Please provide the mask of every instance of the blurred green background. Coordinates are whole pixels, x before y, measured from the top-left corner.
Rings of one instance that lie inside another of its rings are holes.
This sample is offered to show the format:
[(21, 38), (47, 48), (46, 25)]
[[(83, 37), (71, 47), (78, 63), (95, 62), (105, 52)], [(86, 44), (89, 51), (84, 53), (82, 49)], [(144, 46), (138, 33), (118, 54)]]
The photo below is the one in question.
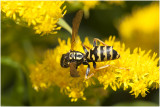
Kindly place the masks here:
[[(87, 88), (84, 92), (87, 98), (86, 102), (80, 99), (76, 102), (71, 102), (69, 97), (61, 93), (59, 88), (55, 86), (50, 88), (46, 90), (41, 90), (37, 93), (33, 88), (29, 76), (29, 72), (28, 65), (37, 61), (41, 61), (44, 57), (45, 51), (49, 49), (54, 49), (58, 44), (57, 38), (61, 38), (67, 41), (67, 38), (72, 36), (64, 29), (62, 29), (55, 35), (50, 34), (42, 36), (35, 34), (33, 29), (28, 27), (24, 25), (20, 25), (16, 24), (16, 22), (11, 19), (6, 17), (4, 13), (1, 13), (1, 105), (11, 106), (34, 106), (34, 105), (38, 106), (42, 105), (48, 106), (55, 105), (59, 105), (63, 106), (68, 105), (73, 105), (77, 106), (86, 105), (91, 105), (91, 106), (95, 105), (110, 106), (114, 105), (121, 106), (128, 105), (133, 106), (150, 105), (154, 106), (159, 105), (159, 89), (150, 89), (145, 98), (140, 96), (135, 99), (134, 96), (130, 95), (128, 90), (124, 91), (120, 89), (115, 92), (109, 87), (106, 91), (100, 86), (94, 86)], [(79, 33), (81, 40), (84, 41), (84, 37), (88, 36), (91, 43), (95, 37), (102, 40), (107, 39), (111, 35), (115, 35), (117, 38), (117, 40), (121, 40), (119, 33), (115, 25), (116, 20), (120, 19), (123, 15), (131, 14), (133, 7), (142, 7), (148, 5), (152, 3), (151, 1), (146, 1), (138, 2), (134, 1), (128, 2), (130, 1), (125, 1), (124, 5), (119, 5), (113, 4), (103, 3), (97, 6), (89, 11), (90, 14), (88, 18), (83, 18), (80, 26)], [(65, 2), (67, 13), (64, 17), (65, 21), (71, 26), (72, 24), (72, 20), (77, 10), (82, 8), (79, 6), (69, 6), (72, 4)], [(99, 95), (94, 94), (92, 93), (99, 91)]]

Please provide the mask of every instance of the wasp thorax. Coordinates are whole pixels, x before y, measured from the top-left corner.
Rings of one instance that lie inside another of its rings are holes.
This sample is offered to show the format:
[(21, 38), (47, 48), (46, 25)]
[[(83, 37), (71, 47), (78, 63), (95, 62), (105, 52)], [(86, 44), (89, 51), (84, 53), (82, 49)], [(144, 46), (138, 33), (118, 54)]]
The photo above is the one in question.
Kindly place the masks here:
[(68, 54), (63, 54), (61, 58), (61, 66), (65, 68), (69, 67), (69, 54), (67, 53)]

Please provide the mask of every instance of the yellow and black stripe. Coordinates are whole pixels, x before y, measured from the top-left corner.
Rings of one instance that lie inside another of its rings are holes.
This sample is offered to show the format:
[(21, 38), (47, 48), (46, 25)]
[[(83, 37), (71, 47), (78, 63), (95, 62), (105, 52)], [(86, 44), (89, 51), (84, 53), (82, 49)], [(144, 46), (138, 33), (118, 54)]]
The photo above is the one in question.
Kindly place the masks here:
[(117, 53), (118, 52), (114, 50), (112, 46), (96, 46), (90, 50), (87, 55), (87, 59), (90, 59), (88, 60), (98, 62), (102, 61), (113, 60), (118, 58), (121, 56)]

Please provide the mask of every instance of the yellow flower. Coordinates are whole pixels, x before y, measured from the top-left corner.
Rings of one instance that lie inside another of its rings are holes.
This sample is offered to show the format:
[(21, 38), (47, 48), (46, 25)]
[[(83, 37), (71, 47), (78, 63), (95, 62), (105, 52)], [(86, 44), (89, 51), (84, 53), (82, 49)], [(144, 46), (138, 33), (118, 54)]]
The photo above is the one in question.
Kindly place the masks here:
[(82, 2), (84, 5), (84, 10), (87, 9), (87, 10), (95, 7), (99, 2), (100, 1), (79, 1)]
[(134, 8), (134, 10), (131, 15), (126, 16), (121, 20), (119, 26), (118, 24), (118, 29), (123, 41), (125, 42), (127, 46), (133, 49), (135, 47), (140, 47), (146, 50), (148, 50), (152, 48), (155, 52), (159, 52), (158, 46), (159, 42), (159, 4), (157, 3), (153, 3), (149, 5), (142, 8)]
[(88, 18), (89, 16), (89, 10), (95, 8), (95, 6), (99, 4), (99, 1), (80, 1), (83, 3), (84, 7), (83, 8), (85, 17)]
[(69, 1), (67, 2), (73, 5), (82, 5), (82, 9), (84, 10), (84, 14), (85, 18), (88, 18), (89, 16), (89, 10), (92, 9), (93, 9), (101, 2), (97, 0), (93, 1)]
[(102, 5), (103, 9), (104, 7), (105, 6), (101, 4), (108, 3), (110, 6), (110, 4), (114, 4), (123, 6), (124, 5), (124, 1), (105, 1), (107, 2), (97, 0), (91, 1), (86, 1), (88, 0), (84, 1), (68, 1), (68, 3), (69, 3), (76, 7), (77, 5), (77, 7), (81, 7), (82, 6), (83, 11), (84, 9), (84, 17), (87, 18), (89, 17), (89, 12), (92, 8), (93, 9), (98, 5)]
[(5, 15), (8, 17), (10, 17), (17, 21), (19, 20), (24, 21), (28, 23), (28, 26), (32, 25), (34, 29), (35, 29), (37, 34), (42, 34), (42, 35), (50, 33), (53, 34), (57, 33), (56, 30), (60, 30), (60, 27), (57, 27), (56, 23), (58, 22), (58, 19), (63, 17), (66, 12), (67, 11), (64, 11), (66, 7), (64, 6), (61, 10), (62, 4), (65, 2), (63, 1), (3, 1), (0, 3), (2, 3), (1, 7), (3, 12), (7, 14)]
[[(94, 79), (93, 78), (97, 79), (100, 83), (101, 84), (103, 84), (105, 90), (109, 85), (115, 92), (118, 88), (123, 87), (125, 91), (126, 89), (131, 88), (130, 94), (131, 92), (136, 97), (140, 94), (144, 97), (148, 91), (149, 87), (154, 87), (158, 88), (159, 86), (159, 67), (157, 67), (158, 59), (160, 58), (155, 58), (157, 54), (155, 52), (152, 57), (150, 56), (149, 55), (150, 51), (146, 53), (142, 50), (139, 48), (134, 49), (133, 53), (131, 55), (130, 49), (125, 49), (125, 45), (120, 43), (119, 41), (115, 42), (115, 37), (110, 36), (109, 40), (106, 40), (105, 43), (111, 46), (120, 53), (121, 57), (119, 59), (110, 61), (101, 62), (97, 62), (97, 67), (100, 67), (108, 64), (112, 66), (109, 67), (95, 72), (92, 66), (91, 67), (90, 73), (96, 72), (95, 73), (94, 77), (90, 78), (87, 80), (84, 79), (87, 66), (83, 65), (80, 65), (77, 70), (79, 71), (80, 75), (80, 77), (74, 78), (70, 76), (70, 68), (62, 68), (60, 65), (60, 61), (62, 54), (64, 54), (70, 51), (71, 44), (70, 37), (67, 42), (67, 43), (63, 40), (58, 39), (59, 43), (59, 46), (52, 50), (48, 50), (46, 54), (45, 55), (45, 59), (40, 63), (35, 64), (30, 67), (30, 76), (33, 87), (37, 90), (41, 89), (45, 89), (51, 86), (56, 86), (60, 87), (62, 93), (64, 93), (71, 97), (71, 101), (77, 101), (79, 97), (86, 101), (86, 98), (83, 92), (89, 86), (94, 85), (96, 84)], [(75, 51), (79, 51), (84, 53), (83, 49), (81, 45), (81, 40), (79, 39), (77, 43), (77, 50)], [(85, 38), (84, 44), (92, 48), (92, 44), (89, 42), (88, 38)], [(123, 69), (124, 68), (129, 68), (129, 70)], [(154, 85), (152, 84), (156, 84), (156, 86)]]
[(125, 1), (121, 1), (123, 0), (119, 1), (106, 1), (107, 3), (112, 4), (120, 5), (124, 5)]

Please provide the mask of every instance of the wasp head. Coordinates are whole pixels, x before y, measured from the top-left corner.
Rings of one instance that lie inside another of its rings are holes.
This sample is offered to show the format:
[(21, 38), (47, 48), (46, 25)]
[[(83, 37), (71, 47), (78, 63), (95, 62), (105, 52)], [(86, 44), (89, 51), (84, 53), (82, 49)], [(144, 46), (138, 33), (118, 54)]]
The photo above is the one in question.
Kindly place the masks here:
[(61, 58), (61, 66), (65, 68), (69, 67), (69, 62), (70, 64), (69, 59), (69, 54), (67, 53), (68, 54), (63, 54)]

